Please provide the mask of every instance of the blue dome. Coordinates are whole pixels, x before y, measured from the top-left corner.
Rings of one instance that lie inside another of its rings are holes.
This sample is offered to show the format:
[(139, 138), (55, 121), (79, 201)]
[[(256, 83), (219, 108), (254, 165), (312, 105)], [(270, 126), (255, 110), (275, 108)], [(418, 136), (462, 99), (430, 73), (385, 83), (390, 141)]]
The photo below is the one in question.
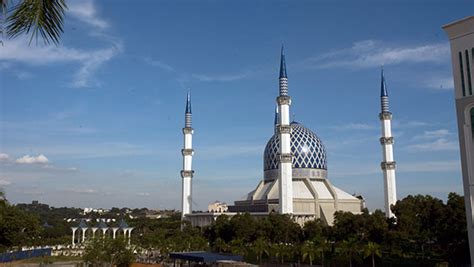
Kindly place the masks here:
[[(292, 129), (291, 136), (291, 150), (293, 155), (292, 168), (311, 169), (318, 169), (327, 170), (326, 151), (324, 146), (318, 136), (310, 130), (297, 122), (293, 122), (290, 124)], [(278, 158), (280, 142), (279, 135), (275, 134), (271, 138), (266, 145), (264, 153), (264, 171), (274, 170), (278, 169), (279, 163)]]

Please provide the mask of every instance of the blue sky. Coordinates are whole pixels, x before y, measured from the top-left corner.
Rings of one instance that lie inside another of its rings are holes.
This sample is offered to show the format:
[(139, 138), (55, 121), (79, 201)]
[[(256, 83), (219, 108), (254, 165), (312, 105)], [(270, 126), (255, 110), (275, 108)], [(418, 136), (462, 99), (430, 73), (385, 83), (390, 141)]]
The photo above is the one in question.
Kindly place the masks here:
[(193, 186), (194, 209), (206, 209), (209, 201), (222, 200), (231, 203), (253, 189), (263, 175), (263, 148), (273, 133), (273, 112), (277, 93), (280, 44), (284, 43), (288, 66), (289, 88), (293, 101), (291, 111), (298, 121), (318, 134), (328, 150), (329, 177), (333, 184), (351, 193), (363, 193), (370, 209), (383, 208), (379, 114), (380, 66), (384, 65), (393, 117), (399, 198), (412, 194), (429, 194), (445, 199), (450, 191), (462, 193), (462, 189), (448, 40), (440, 26), (474, 13), (471, 1), (302, 1), (140, 1), (132, 5), (127, 1), (87, 1), (70, 1), (61, 45), (45, 47), (40, 44), (29, 47), (23, 38), (6, 41), (0, 52), (0, 135), (0, 182), (9, 200), (15, 203), (39, 200), (54, 206), (180, 208), (182, 132), (185, 95), (189, 87), (192, 91), (195, 158)]

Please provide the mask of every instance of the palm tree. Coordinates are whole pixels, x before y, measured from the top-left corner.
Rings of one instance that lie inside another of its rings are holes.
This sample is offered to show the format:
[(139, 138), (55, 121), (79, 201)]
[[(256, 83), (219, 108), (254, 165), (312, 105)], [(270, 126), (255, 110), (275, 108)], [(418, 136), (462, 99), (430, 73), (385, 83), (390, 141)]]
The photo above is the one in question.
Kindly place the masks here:
[(375, 255), (379, 257), (381, 257), (381, 250), (380, 245), (374, 242), (369, 241), (365, 247), (364, 250), (364, 258), (371, 256), (372, 262), (372, 267), (375, 267)]
[(325, 260), (325, 256), (326, 252), (330, 250), (331, 246), (327, 239), (319, 238), (317, 238), (313, 241), (316, 246), (316, 251), (320, 254), (321, 258), (321, 266), (324, 267)]
[(283, 243), (279, 243), (277, 244), (273, 244), (271, 248), (272, 248), (273, 255), (277, 258), (279, 263), (283, 264), (285, 259), (285, 256), (288, 256), (289, 252), (289, 249), (287, 245)]
[(0, 7), (2, 15), (0, 22), (0, 32), (2, 36), (6, 33), (9, 38), (15, 38), (22, 34), (31, 34), (29, 43), (31, 43), (34, 38), (38, 42), (38, 37), (42, 38), (45, 44), (52, 42), (57, 45), (60, 41), (60, 37), (63, 32), (63, 23), (65, 11), (67, 7), (65, 0), (22, 0), (10, 7), (8, 5), (14, 1), (4, 0), (0, 0), (1, 2)]
[(247, 251), (246, 250), (245, 245), (242, 239), (235, 239), (231, 241), (229, 245), (230, 245), (230, 249), (233, 254), (237, 254), (243, 256), (245, 256)]
[(345, 254), (349, 259), (350, 267), (352, 267), (352, 263), (353, 257), (358, 251), (359, 247), (358, 240), (354, 238), (349, 238), (349, 239), (342, 241), (340, 248), (342, 254)]
[(214, 247), (217, 251), (218, 252), (226, 252), (228, 247), (226, 243), (223, 239), (219, 238), (217, 238), (214, 242)]
[(252, 245), (252, 250), (256, 253), (257, 257), (257, 261), (261, 264), (263, 254), (264, 255), (269, 255), (269, 250), (268, 241), (262, 238), (257, 238)]
[(310, 265), (311, 267), (312, 265), (313, 261), (316, 257), (318, 250), (317, 252), (317, 247), (315, 243), (311, 241), (308, 240), (304, 242), (301, 248), (302, 256), (302, 260), (303, 262), (308, 258)]

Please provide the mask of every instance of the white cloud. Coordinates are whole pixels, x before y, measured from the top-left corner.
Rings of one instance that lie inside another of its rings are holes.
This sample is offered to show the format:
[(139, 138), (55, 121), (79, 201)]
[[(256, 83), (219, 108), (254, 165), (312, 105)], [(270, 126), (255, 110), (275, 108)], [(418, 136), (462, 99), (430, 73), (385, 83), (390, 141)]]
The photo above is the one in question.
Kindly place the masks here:
[(424, 63), (428, 62), (439, 63), (449, 62), (449, 43), (443, 43), (429, 44), (417, 46), (397, 46), (374, 40), (366, 40), (354, 43), (351, 47), (332, 51), (319, 56), (308, 59), (303, 64), (309, 67), (324, 68), (340, 67), (357, 68), (377, 67), (384, 65), (394, 65), (404, 63)]
[(354, 130), (370, 130), (377, 129), (377, 127), (375, 125), (362, 123), (349, 123), (349, 124), (342, 126), (339, 128)]
[(12, 182), (3, 179), (0, 179), (0, 187), (4, 187), (12, 184), (10, 183)]
[(155, 60), (149, 57), (146, 57), (142, 59), (148, 64), (168, 71), (175, 72), (175, 69), (171, 66), (161, 61), (157, 60)]
[(92, 75), (103, 63), (108, 61), (118, 54), (121, 50), (121, 45), (113, 47), (92, 52), (90, 57), (86, 60), (82, 62), (82, 65), (78, 71), (74, 76), (72, 83), (72, 87), (86, 87), (90, 86), (90, 78)]
[(110, 25), (106, 21), (99, 17), (93, 0), (69, 0), (67, 4), (68, 6), (68, 12), (74, 17), (81, 21), (99, 29), (105, 29)]
[(458, 142), (454, 141), (447, 140), (446, 138), (438, 138), (436, 140), (424, 143), (408, 145), (404, 149), (415, 152), (436, 151), (453, 151), (458, 150), (459, 147)]
[(416, 128), (430, 126), (436, 125), (433, 123), (431, 123), (419, 121), (411, 121), (399, 120), (395, 120), (393, 123), (394, 128), (406, 129), (407, 128)]
[(22, 157), (17, 159), (15, 162), (21, 164), (45, 164), (49, 163), (49, 161), (47, 157), (42, 154), (35, 156), (26, 155)]
[(440, 130), (426, 131), (424, 132), (423, 136), (427, 138), (440, 138), (445, 137), (451, 135), (451, 132), (447, 129), (438, 129)]
[(90, 80), (95, 71), (103, 64), (111, 59), (122, 51), (122, 44), (115, 42), (110, 47), (94, 50), (84, 50), (62, 46), (50, 46), (44, 45), (28, 46), (28, 42), (20, 38), (18, 39), (4, 41), (4, 53), (0, 53), (0, 61), (17, 62), (35, 66), (62, 63), (75, 63), (80, 65), (79, 69), (73, 76), (72, 86), (77, 87), (85, 87), (90, 86)]
[(140, 192), (136, 194), (139, 196), (150, 196), (150, 193), (144, 192)]
[(423, 85), (431, 89), (440, 90), (453, 90), (454, 88), (454, 82), (452, 77), (433, 77), (423, 82), (422, 85)]
[(234, 74), (213, 75), (199, 74), (192, 74), (192, 77), (200, 81), (207, 82), (217, 81), (222, 82), (239, 80), (244, 79), (252, 75), (252, 72), (248, 71), (246, 71), (246, 72)]
[(9, 161), (10, 158), (8, 154), (4, 153), (0, 153), (0, 161)]
[(74, 189), (66, 190), (74, 193), (83, 194), (97, 194), (98, 192), (97, 190), (89, 188), (85, 188), (87, 189)]

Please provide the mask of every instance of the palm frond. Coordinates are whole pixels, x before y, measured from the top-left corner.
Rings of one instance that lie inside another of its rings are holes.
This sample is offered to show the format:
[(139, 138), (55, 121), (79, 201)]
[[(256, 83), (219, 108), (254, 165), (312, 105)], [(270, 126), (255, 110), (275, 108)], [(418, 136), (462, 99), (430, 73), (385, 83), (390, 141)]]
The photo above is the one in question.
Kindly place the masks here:
[(33, 39), (38, 40), (38, 36), (42, 37), (45, 44), (52, 42), (57, 45), (60, 40), (60, 36), (63, 31), (63, 21), (65, 10), (67, 6), (64, 0), (23, 0), (14, 8), (13, 13), (7, 18), (7, 33), (12, 39), (24, 33), (31, 34), (30, 45)]

